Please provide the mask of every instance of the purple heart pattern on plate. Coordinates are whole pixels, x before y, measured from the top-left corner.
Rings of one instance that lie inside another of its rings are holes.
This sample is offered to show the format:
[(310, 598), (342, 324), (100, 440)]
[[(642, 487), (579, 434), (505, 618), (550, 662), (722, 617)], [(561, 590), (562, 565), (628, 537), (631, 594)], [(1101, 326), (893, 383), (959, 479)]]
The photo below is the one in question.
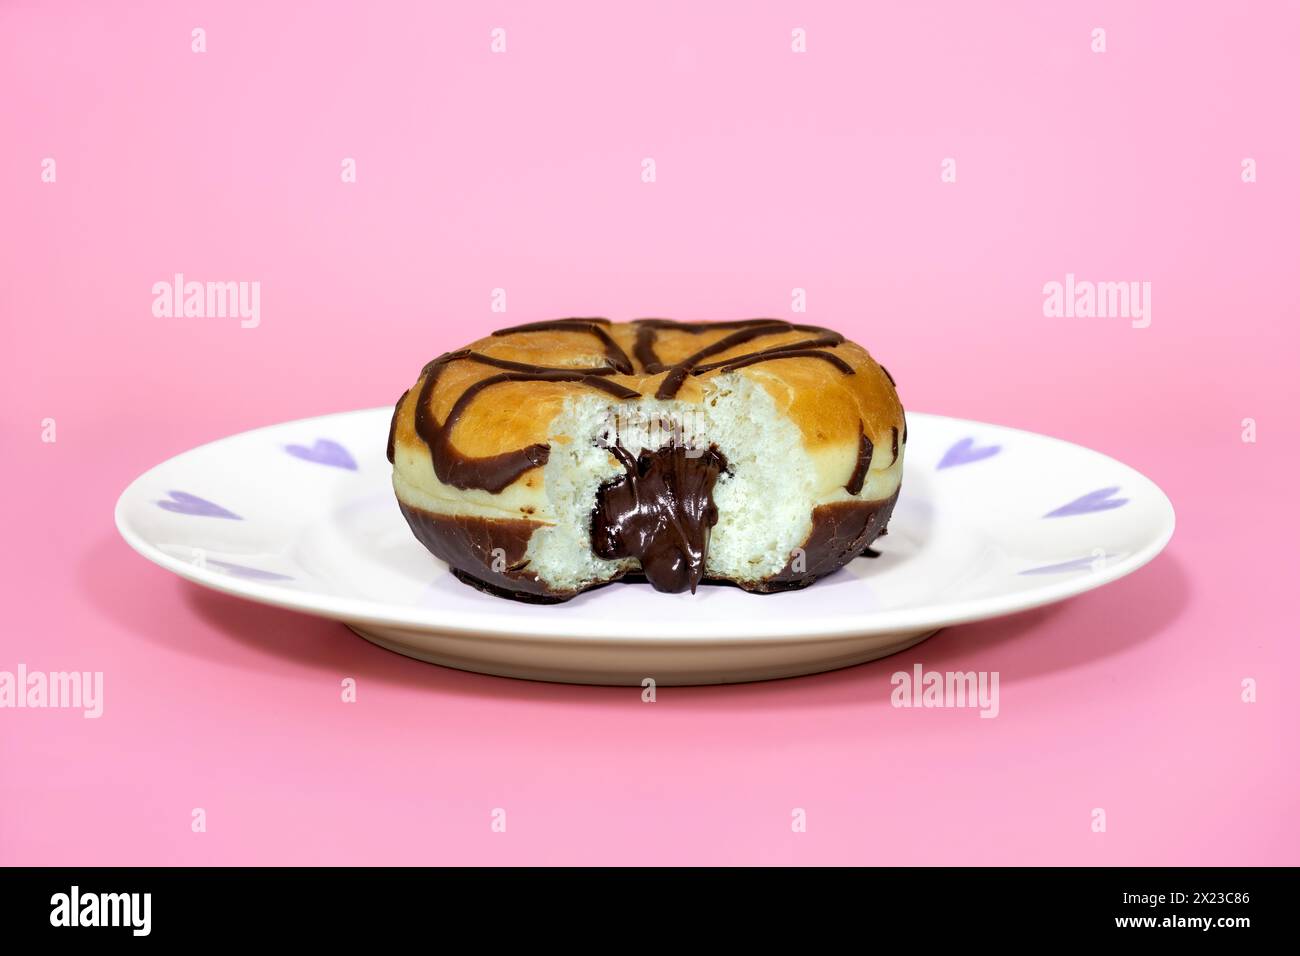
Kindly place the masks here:
[[(1168, 499), (1147, 477), (1113, 459), (1065, 441), (998, 426), (920, 413), (909, 414), (909, 481), (878, 558), (813, 588), (763, 597), (724, 587), (675, 601), (643, 586), (602, 589), (549, 611), (497, 600), (460, 584), (414, 540), (392, 498), (391, 477), (379, 461), (393, 411), (389, 406), (273, 425), (229, 437), (172, 457), (135, 479), (118, 500), (114, 518), (125, 540), (144, 557), (191, 581), (235, 597), (341, 621), (390, 650), (475, 671), (584, 683), (639, 685), (648, 672), (663, 686), (742, 681), (817, 672), (908, 648), (935, 630), (1051, 604), (1121, 579), (1156, 556), (1171, 538), (1175, 517)], [(573, 655), (574, 640), (584, 641), (584, 655)]]
[(1104, 566), (1105, 562), (1114, 557), (1114, 555), (1103, 554), (1095, 556), (1090, 555), (1059, 563), (1035, 567), (1020, 571), (1019, 575), (1034, 575), (1055, 574), (1083, 570), (1094, 570)]
[(1118, 486), (1112, 486), (1090, 492), (1044, 515), (1045, 518), (1065, 517), (1115, 509), (1128, 503), (1128, 499), (1112, 497), (1121, 490)]
[(972, 463), (992, 457), (1001, 451), (1001, 445), (991, 445), (977, 448), (974, 437), (966, 437), (951, 446), (937, 465), (936, 470), (943, 470), (948, 468)]
[(358, 469), (356, 461), (344, 446), (330, 439), (318, 438), (312, 446), (293, 444), (284, 446), (284, 450), (291, 455), (303, 460), (320, 464), (354, 471)]
[(203, 562), (205, 566), (217, 567), (235, 576), (252, 580), (283, 581), (294, 580), (291, 576), (250, 567), (234, 563), (211, 559), (207, 559)]
[(240, 516), (212, 502), (187, 492), (175, 490), (168, 490), (169, 499), (160, 500), (156, 502), (159, 507), (165, 510), (176, 513), (195, 516), (220, 518), (234, 520), (244, 520)]

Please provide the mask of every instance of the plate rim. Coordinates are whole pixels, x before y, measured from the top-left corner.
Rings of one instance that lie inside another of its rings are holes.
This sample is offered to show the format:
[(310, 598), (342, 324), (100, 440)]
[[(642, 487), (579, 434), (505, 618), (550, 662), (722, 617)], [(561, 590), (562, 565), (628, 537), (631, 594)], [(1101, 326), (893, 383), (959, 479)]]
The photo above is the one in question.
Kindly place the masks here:
[[(794, 626), (790, 622), (741, 617), (735, 625), (713, 620), (692, 629), (689, 620), (672, 622), (673, 633), (666, 635), (639, 621), (621, 622), (624, 632), (611, 635), (608, 621), (569, 616), (547, 618), (545, 605), (526, 618), (487, 611), (454, 611), (392, 605), (378, 600), (307, 592), (231, 576), (170, 555), (148, 542), (127, 524), (126, 499), (155, 473), (187, 455), (260, 433), (351, 416), (392, 414), (387, 405), (295, 419), (241, 431), (189, 448), (152, 466), (132, 480), (120, 494), (114, 508), (114, 525), (127, 544), (148, 561), (194, 584), (249, 601), (339, 621), (400, 628), (418, 632), (440, 632), (525, 640), (696, 645), (705, 640), (720, 643), (758, 643), (845, 638), (945, 627), (1006, 616), (1053, 604), (1104, 586), (1139, 570), (1162, 552), (1172, 538), (1177, 516), (1168, 495), (1150, 477), (1105, 453), (1053, 436), (1009, 426), (910, 410), (909, 419), (924, 418), (1072, 447), (1100, 458), (1137, 478), (1153, 491), (1163, 520), (1159, 534), (1141, 549), (1088, 575), (1074, 575), (1033, 589), (975, 598), (938, 607), (931, 605), (837, 615)], [(772, 595), (753, 595), (755, 600), (770, 600)]]

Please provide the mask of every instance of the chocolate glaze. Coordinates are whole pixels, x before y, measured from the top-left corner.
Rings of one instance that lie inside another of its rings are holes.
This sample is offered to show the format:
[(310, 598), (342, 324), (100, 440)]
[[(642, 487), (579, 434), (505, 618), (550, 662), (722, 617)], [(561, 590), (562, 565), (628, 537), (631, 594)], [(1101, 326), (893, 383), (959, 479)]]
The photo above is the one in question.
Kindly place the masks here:
[(891, 426), (891, 444), (892, 454), (891, 465), (897, 462), (899, 449), (899, 429), (895, 426)]
[[(633, 458), (621, 448), (611, 450), (624, 463), (626, 474), (601, 487), (593, 514), (592, 548), (602, 558), (637, 558), (645, 578), (661, 591), (694, 590), (704, 578), (709, 532), (718, 519), (711, 492), (727, 460), (714, 448), (704, 455), (672, 446)], [(531, 381), (575, 382), (625, 400), (640, 398), (642, 393), (606, 378), (615, 374), (635, 374), (635, 364), (610, 336), (604, 318), (573, 318), (520, 325), (493, 332), (495, 337), (539, 331), (571, 331), (590, 334), (603, 344), (607, 364), (590, 368), (553, 367), (510, 361), (461, 348), (426, 364), (414, 411), (414, 430), (427, 445), (438, 480), (460, 489), (479, 488), (497, 494), (549, 459), (550, 446), (543, 443), (492, 456), (474, 459), (456, 451), (449, 435), (470, 404), (484, 390), (500, 383)], [(767, 361), (809, 357), (828, 362), (849, 376), (855, 370), (831, 351), (845, 339), (827, 328), (769, 319), (687, 324), (665, 319), (639, 319), (633, 353), (644, 375), (667, 373), (655, 393), (660, 400), (675, 397), (687, 377), (732, 370)], [(484, 591), (513, 599), (545, 603), (567, 600), (574, 594), (551, 590), (527, 569), (523, 556), (537, 522), (515, 519), (457, 518), (437, 515), (399, 503), (417, 539), (451, 566), (457, 578)], [(884, 530), (898, 493), (883, 502), (840, 502), (816, 508), (802, 557), (763, 582), (739, 586), (762, 593), (804, 587), (862, 553)], [(433, 391), (446, 366), (455, 361), (468, 361), (503, 370), (467, 386), (440, 423), (431, 411)], [(664, 328), (693, 334), (722, 328), (734, 331), (676, 364), (664, 365), (655, 352), (657, 333)], [(756, 339), (792, 331), (811, 332), (813, 337), (711, 362), (705, 360)], [(875, 450), (861, 423), (858, 460), (845, 488), (853, 495), (861, 494)], [(396, 422), (409, 390), (398, 401), (388, 433), (387, 456), (394, 461)], [(891, 447), (895, 462), (899, 452), (899, 432), (892, 428)], [(908, 440), (905, 417), (902, 442)]]
[[(531, 603), (556, 603), (573, 598), (577, 592), (552, 591), (523, 564), (529, 537), (543, 523), (524, 520), (440, 516), (398, 502), (405, 518), (422, 545), (451, 566), (457, 579), (489, 594)], [(797, 571), (794, 557), (779, 574), (759, 582), (736, 582), (705, 577), (702, 582), (735, 585), (755, 593), (769, 593), (802, 588), (831, 573), (864, 552), (874, 539), (883, 534), (897, 498), (897, 492), (888, 499), (873, 502), (853, 501), (820, 506), (813, 511), (812, 530), (802, 546), (803, 556), (802, 571)], [(634, 572), (621, 577), (630, 581), (641, 581), (642, 576)]]
[(636, 558), (646, 579), (659, 591), (678, 592), (690, 589), (693, 594), (703, 578), (710, 532), (719, 515), (711, 495), (717, 478), (726, 468), (726, 459), (714, 446), (702, 453), (674, 444), (652, 452), (644, 449), (636, 459), (620, 446), (609, 449), (623, 464), (626, 473), (600, 486), (591, 518), (592, 551), (603, 560)]
[(768, 592), (803, 588), (838, 569), (853, 558), (863, 553), (875, 538), (881, 535), (890, 517), (898, 495), (896, 490), (888, 499), (873, 502), (853, 501), (820, 505), (813, 510), (813, 529), (802, 547), (802, 561), (795, 555), (783, 570), (765, 580), (752, 590)]
[(448, 564), (457, 579), (480, 590), (500, 596), (533, 603), (558, 603), (573, 595), (552, 591), (527, 569), (524, 557), (530, 536), (542, 523), (527, 520), (438, 515), (399, 502), (400, 508), (416, 538), (433, 554)]
[(395, 457), (395, 437), (398, 415), (402, 405), (409, 393), (409, 389), (402, 393), (395, 405), (393, 414), (391, 418), (387, 441), (387, 459), (390, 463), (394, 463)]

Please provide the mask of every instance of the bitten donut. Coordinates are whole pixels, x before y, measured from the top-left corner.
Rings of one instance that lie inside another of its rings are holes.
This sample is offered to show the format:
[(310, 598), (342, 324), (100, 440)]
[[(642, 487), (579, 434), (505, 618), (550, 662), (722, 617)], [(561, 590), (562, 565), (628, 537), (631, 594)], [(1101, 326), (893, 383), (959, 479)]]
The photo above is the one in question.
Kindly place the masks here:
[(395, 407), (387, 445), (396, 498), (415, 536), (463, 582), (495, 595), (533, 602), (553, 603), (620, 578), (644, 579), (662, 592), (694, 591), (701, 582), (729, 582), (756, 593), (801, 588), (836, 570), (864, 551), (885, 529), (899, 492), (908, 429), (891, 375), (861, 347), (829, 329), (771, 319), (697, 323), (648, 318), (620, 324), (597, 318), (572, 318), (509, 327), (429, 362)]

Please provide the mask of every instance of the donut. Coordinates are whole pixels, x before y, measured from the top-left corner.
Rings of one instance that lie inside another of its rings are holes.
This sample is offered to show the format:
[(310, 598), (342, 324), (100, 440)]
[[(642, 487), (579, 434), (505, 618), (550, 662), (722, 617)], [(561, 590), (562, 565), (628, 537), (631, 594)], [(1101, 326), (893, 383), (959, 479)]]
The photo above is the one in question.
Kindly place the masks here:
[(617, 580), (643, 581), (663, 592), (695, 591), (701, 583), (728, 583), (758, 594), (805, 587), (863, 554), (886, 529), (901, 483), (908, 428), (893, 378), (864, 348), (825, 328), (773, 319), (688, 323), (656, 318), (615, 323), (603, 318), (569, 318), (508, 327), (429, 362), (395, 406), (386, 446), (397, 503), (415, 537), (463, 582), (493, 595), (550, 604)]

